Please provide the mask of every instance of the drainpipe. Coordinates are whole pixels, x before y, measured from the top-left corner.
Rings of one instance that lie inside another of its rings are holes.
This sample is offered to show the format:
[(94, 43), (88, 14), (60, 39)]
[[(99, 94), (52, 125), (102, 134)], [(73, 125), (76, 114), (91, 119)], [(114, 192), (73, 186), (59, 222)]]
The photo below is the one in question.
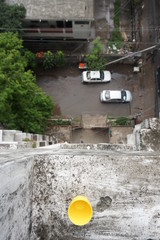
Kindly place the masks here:
[[(154, 66), (154, 70), (155, 86), (155, 117), (158, 118), (159, 118), (159, 111), (158, 94), (158, 50), (156, 47), (153, 52)], [(155, 0), (152, 0), (152, 9), (153, 23), (153, 27), (154, 31), (153, 29), (154, 37), (154, 43), (157, 44), (157, 38), (156, 21), (156, 15), (155, 4)]]

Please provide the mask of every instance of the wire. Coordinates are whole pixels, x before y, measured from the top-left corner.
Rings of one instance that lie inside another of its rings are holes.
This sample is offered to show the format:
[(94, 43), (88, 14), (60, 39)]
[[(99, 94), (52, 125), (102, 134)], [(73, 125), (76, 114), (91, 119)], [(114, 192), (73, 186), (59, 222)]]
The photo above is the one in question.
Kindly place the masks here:
[[(49, 27), (47, 28), (36, 27), (34, 28), (4, 28), (0, 27), (0, 30), (9, 31), (26, 31), (33, 30), (37, 30), (37, 32), (41, 30), (42, 28), (42, 30), (49, 29), (53, 29)], [(158, 24), (156, 27), (150, 26), (152, 27), (142, 27), (142, 30), (160, 30), (160, 26)], [(121, 30), (119, 29), (121, 28), (115, 28), (112, 30), (109, 30), (111, 33), (113, 30), (117, 31)], [(127, 31), (131, 32), (133, 31), (129, 28), (125, 28), (126, 33)], [(73, 32), (79, 32), (81, 31), (71, 28), (75, 31)], [(101, 29), (96, 32), (102, 31), (104, 31), (106, 30)], [(87, 28), (86, 31), (84, 28), (83, 32), (88, 32)], [(106, 32), (107, 31), (108, 31), (107, 29)]]
[[(119, 10), (118, 9), (116, 13), (114, 13), (114, 17), (116, 17), (120, 12), (121, 8), (126, 6), (129, 2), (131, 0), (128, 0), (127, 3), (123, 3), (125, 4), (121, 6)], [(98, 27), (105, 27), (106, 24), (103, 24)], [(101, 31), (100, 29), (98, 32), (97, 30), (97, 33)], [(117, 28), (112, 28), (115, 30)], [(119, 28), (118, 29), (119, 31)], [(107, 29), (107, 31), (108, 31), (108, 30)], [(112, 29), (112, 31), (113, 31), (113, 30)]]

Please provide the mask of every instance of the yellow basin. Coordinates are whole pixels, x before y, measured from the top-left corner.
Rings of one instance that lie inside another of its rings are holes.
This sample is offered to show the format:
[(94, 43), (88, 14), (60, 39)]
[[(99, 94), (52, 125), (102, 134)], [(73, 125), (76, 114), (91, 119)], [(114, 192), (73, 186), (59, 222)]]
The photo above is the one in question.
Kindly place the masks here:
[(92, 216), (92, 208), (90, 203), (86, 197), (82, 196), (75, 196), (77, 197), (73, 198), (69, 206), (68, 211), (68, 215), (70, 220), (73, 224), (81, 226), (87, 224), (91, 220)]

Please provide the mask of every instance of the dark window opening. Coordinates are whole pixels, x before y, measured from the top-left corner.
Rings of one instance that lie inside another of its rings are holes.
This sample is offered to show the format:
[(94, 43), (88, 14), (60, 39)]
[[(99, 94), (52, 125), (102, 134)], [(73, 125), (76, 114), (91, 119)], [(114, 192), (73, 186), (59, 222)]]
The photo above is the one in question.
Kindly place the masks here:
[(126, 96), (127, 98), (126, 93), (126, 91), (122, 90), (121, 93), (121, 97), (122, 101), (126, 101)]
[(29, 23), (31, 23), (30, 26), (30, 27), (35, 28), (33, 27), (38, 27), (39, 25), (39, 21), (35, 21), (33, 20)]
[(57, 27), (58, 28), (64, 28), (64, 22), (62, 21), (56, 21)]
[(43, 20), (41, 21), (40, 22), (40, 26), (45, 27), (45, 26), (49, 26), (49, 25), (48, 21)]
[(90, 21), (75, 21), (75, 24), (83, 25), (87, 24), (88, 26), (89, 22)]
[(65, 27), (68, 28), (72, 28), (72, 21), (65, 21)]

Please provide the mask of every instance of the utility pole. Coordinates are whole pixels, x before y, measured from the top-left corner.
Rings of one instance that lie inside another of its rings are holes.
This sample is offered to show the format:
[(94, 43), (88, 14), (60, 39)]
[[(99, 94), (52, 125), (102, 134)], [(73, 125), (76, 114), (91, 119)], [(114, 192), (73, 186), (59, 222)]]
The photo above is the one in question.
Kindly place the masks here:
[[(155, 86), (155, 117), (158, 118), (159, 118), (159, 111), (158, 94), (158, 50), (156, 47), (153, 52), (154, 56), (153, 58), (154, 62), (154, 70)], [(154, 39), (155, 46), (157, 43), (157, 38), (156, 21), (156, 15), (155, 4), (155, 0), (152, 0), (152, 9), (153, 23)]]

